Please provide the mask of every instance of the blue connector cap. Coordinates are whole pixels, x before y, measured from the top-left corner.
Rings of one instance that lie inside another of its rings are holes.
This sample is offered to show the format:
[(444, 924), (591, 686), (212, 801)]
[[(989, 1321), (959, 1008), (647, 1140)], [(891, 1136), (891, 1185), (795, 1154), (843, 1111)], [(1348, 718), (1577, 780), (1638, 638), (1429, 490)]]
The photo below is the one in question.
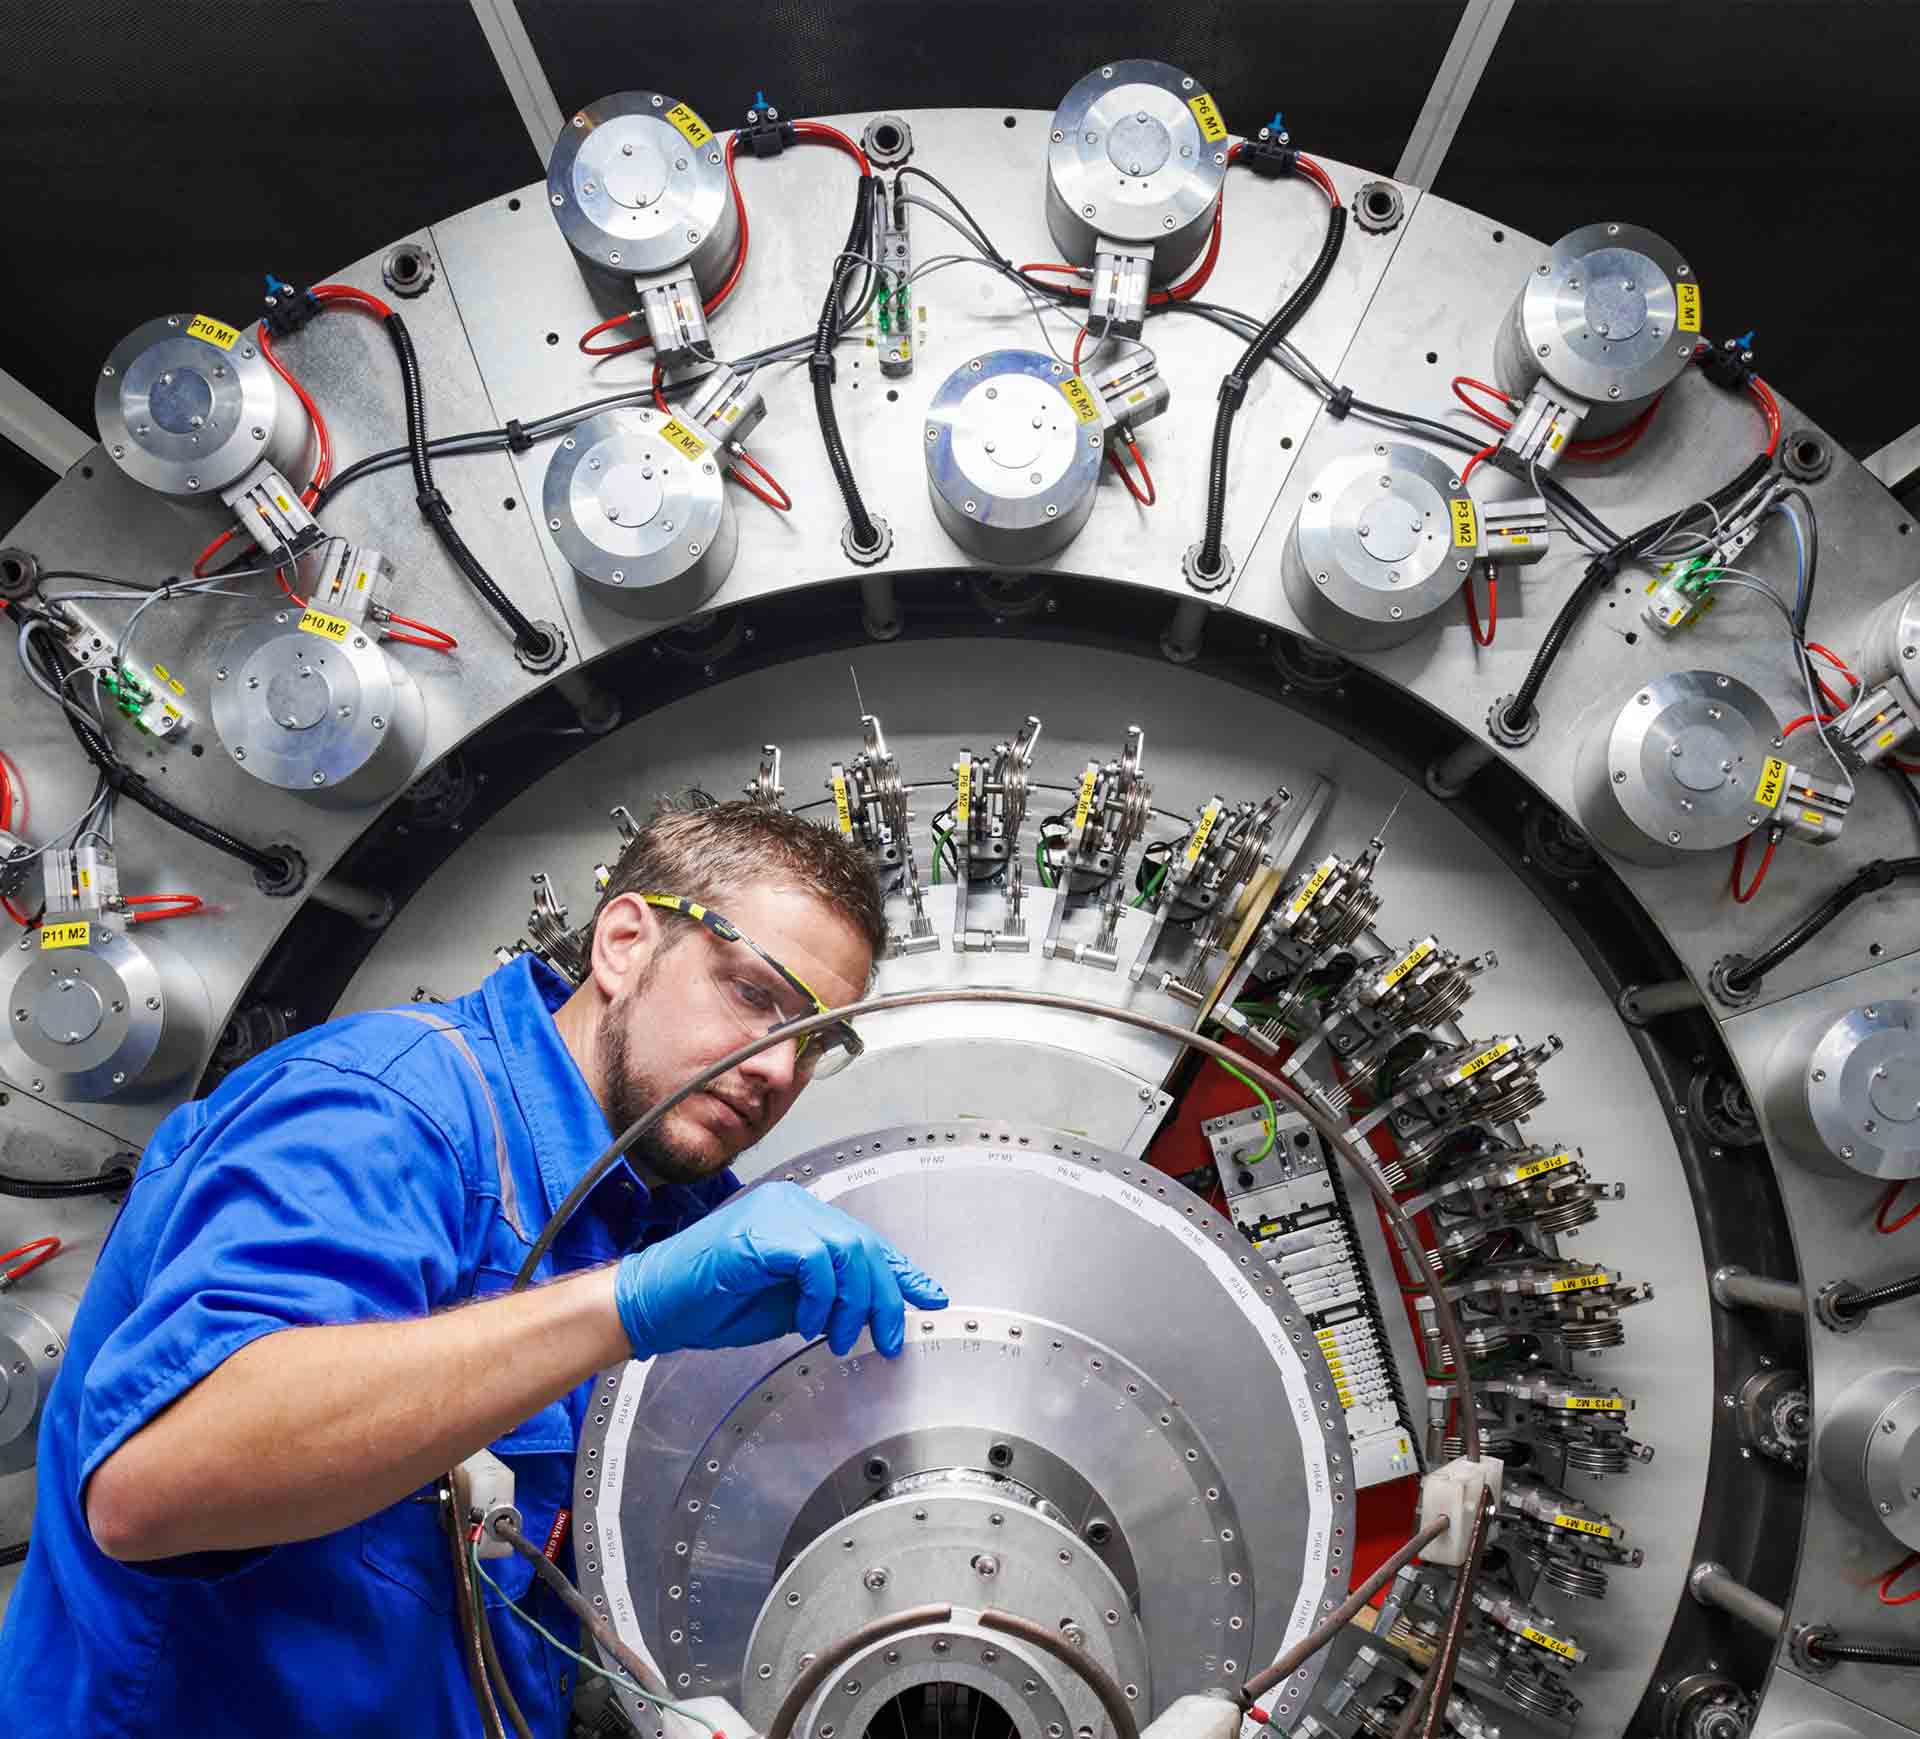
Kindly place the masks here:
[(765, 109), (767, 106), (767, 100), (764, 91), (757, 90), (753, 106), (757, 109)]
[(1285, 130), (1283, 114), (1276, 109), (1268, 125), (1270, 131), (1276, 136)]
[(1737, 338), (1734, 343), (1736, 349), (1743, 352), (1752, 350), (1755, 334), (1755, 330), (1750, 329), (1747, 333)]
[(278, 296), (292, 293), (294, 287), (270, 271), (265, 274), (266, 294)]

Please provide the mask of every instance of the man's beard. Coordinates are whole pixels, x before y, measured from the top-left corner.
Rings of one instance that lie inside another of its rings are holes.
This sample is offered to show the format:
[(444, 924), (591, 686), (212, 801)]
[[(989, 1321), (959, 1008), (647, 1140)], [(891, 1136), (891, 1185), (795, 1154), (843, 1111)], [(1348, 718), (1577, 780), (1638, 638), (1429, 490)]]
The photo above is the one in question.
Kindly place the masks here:
[[(654, 1107), (670, 1091), (632, 1063), (627, 1015), (629, 999), (645, 990), (652, 969), (638, 983), (605, 1009), (598, 1024), (599, 1061), (608, 1099), (607, 1112), (616, 1137)], [(714, 1162), (673, 1142), (662, 1119), (636, 1144), (631, 1155), (669, 1184), (691, 1185), (718, 1173), (728, 1161)]]

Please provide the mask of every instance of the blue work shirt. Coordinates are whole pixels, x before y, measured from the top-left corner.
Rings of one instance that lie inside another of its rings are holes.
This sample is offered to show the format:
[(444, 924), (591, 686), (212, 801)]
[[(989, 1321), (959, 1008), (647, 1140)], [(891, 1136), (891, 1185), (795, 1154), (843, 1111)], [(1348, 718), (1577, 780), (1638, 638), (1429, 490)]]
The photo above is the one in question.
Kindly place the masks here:
[[(119, 1445), (244, 1345), (286, 1327), (410, 1318), (507, 1288), (541, 1226), (611, 1135), (606, 1120), (551, 1018), (570, 988), (545, 965), (524, 956), (451, 1004), (348, 1016), (283, 1042), (233, 1074), (209, 1098), (179, 1107), (155, 1131), (82, 1301), (38, 1441), (39, 1497), (30, 1550), (0, 1633), (0, 1701), (10, 1732), (206, 1739), (230, 1733), (402, 1739), (481, 1732), (459, 1646), (449, 1546), (430, 1486), (349, 1528), (276, 1547), (125, 1565), (99, 1551), (84, 1519), (85, 1482)], [(731, 1174), (650, 1196), (622, 1165), (593, 1190), (540, 1269), (541, 1279), (600, 1263), (682, 1227), (739, 1188)], [(590, 1381), (491, 1445), (513, 1469), (527, 1536), (543, 1542), (572, 1500), (572, 1470)], [(503, 1672), (535, 1734), (564, 1735), (576, 1667), (486, 1592)], [(518, 1556), (486, 1562), (504, 1589), (571, 1646), (579, 1628)]]

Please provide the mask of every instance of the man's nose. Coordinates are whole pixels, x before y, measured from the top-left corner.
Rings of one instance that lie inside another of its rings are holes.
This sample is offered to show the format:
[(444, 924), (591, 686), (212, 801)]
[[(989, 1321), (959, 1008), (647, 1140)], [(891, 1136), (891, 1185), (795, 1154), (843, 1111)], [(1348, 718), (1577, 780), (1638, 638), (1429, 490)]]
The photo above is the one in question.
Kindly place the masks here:
[(798, 1039), (788, 1039), (763, 1050), (739, 1065), (739, 1072), (763, 1086), (770, 1093), (784, 1093), (792, 1088), (798, 1073)]

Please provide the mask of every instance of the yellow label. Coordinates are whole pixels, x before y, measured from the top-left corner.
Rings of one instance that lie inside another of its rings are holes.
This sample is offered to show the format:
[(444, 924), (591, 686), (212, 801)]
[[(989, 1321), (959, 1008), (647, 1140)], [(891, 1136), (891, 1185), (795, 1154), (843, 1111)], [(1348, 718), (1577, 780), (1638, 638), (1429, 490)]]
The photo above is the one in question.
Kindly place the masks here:
[(1698, 334), (1701, 330), (1702, 318), (1702, 301), (1700, 287), (1695, 282), (1683, 282), (1676, 285), (1677, 309), (1677, 327), (1679, 331)]
[(1202, 816), (1186, 849), (1185, 861), (1189, 869), (1197, 861), (1218, 818), (1220, 811), (1218, 803), (1210, 803)]
[(1210, 143), (1217, 143), (1227, 137), (1227, 129), (1209, 93), (1202, 92), (1188, 99), (1187, 105), (1195, 118), (1203, 139)]
[(1514, 1047), (1514, 1040), (1502, 1040), (1473, 1058), (1458, 1071), (1455, 1079), (1462, 1083), (1509, 1053)]
[(1566, 1514), (1555, 1514), (1551, 1520), (1555, 1527), (1600, 1538), (1612, 1538), (1613, 1529), (1606, 1524), (1592, 1521)]
[(1564, 1410), (1575, 1411), (1598, 1411), (1621, 1412), (1625, 1411), (1625, 1403), (1623, 1399), (1594, 1396), (1571, 1396), (1564, 1404)]
[(1558, 451), (1565, 439), (1556, 422), (1547, 444), (1551, 450)]
[(1879, 735), (1876, 739), (1876, 746), (1882, 748), (1890, 747), (1897, 740), (1897, 730), (1889, 729)]
[(83, 867), (79, 872), (80, 885), (82, 890), (89, 890), (91, 886), (91, 872)]
[(843, 775), (837, 773), (832, 776), (831, 784), (838, 831), (844, 835), (851, 835), (852, 827), (846, 782)]
[(678, 103), (665, 112), (664, 118), (695, 147), (705, 146), (714, 135), (697, 113), (684, 103)]
[(1520, 1633), (1526, 1640), (1546, 1649), (1563, 1658), (1571, 1660), (1575, 1658), (1578, 1652), (1574, 1645), (1557, 1639), (1530, 1626), (1523, 1626)]
[(88, 921), (80, 920), (44, 925), (41, 930), (41, 948), (45, 950), (90, 945), (90, 925)]
[(1807, 824), (1818, 826), (1823, 825), (1824, 817), (1821, 813), (1803, 808), (1800, 812), (1800, 819)]
[(1513, 546), (1525, 546), (1531, 543), (1530, 535), (1519, 533), (1514, 533), (1509, 535), (1508, 542)]
[(1450, 503), (1454, 545), (1466, 548), (1476, 547), (1479, 539), (1475, 505), (1470, 499), (1454, 498)]
[(1304, 911), (1327, 881), (1336, 865), (1337, 860), (1331, 856), (1320, 864), (1299, 893), (1289, 905), (1288, 914), (1289, 918), (1296, 918)]
[(316, 635), (335, 643), (343, 643), (354, 626), (349, 620), (309, 607), (303, 614), (298, 624), (299, 631)]
[(1385, 975), (1381, 981), (1384, 989), (1390, 990), (1434, 953), (1433, 941), (1423, 941)]
[(274, 498), (277, 506), (284, 513), (291, 512), (291, 504), (285, 495), (276, 495)]
[(957, 765), (954, 831), (964, 837), (967, 829), (970, 811), (972, 764), (970, 758), (963, 756)]
[(1765, 808), (1771, 808), (1776, 805), (1784, 788), (1787, 764), (1777, 757), (1768, 757), (1764, 762), (1760, 780), (1755, 790), (1755, 802)]
[(1090, 766), (1082, 775), (1073, 821), (1073, 832), (1077, 836), (1084, 827), (1091, 807), (1098, 770)]
[(196, 314), (190, 320), (186, 329), (187, 336), (204, 341), (224, 350), (230, 350), (239, 339), (241, 333), (236, 329), (202, 314)]
[(1569, 1152), (1562, 1152), (1527, 1163), (1515, 1169), (1514, 1176), (1516, 1181), (1525, 1181), (1568, 1165), (1574, 1156)]
[(1078, 421), (1084, 424), (1098, 422), (1100, 414), (1096, 397), (1079, 376), (1073, 374), (1060, 382), (1060, 389), (1072, 408)]
[(154, 677), (165, 685), (176, 695), (185, 696), (185, 688), (163, 665), (155, 664), (150, 667)]
[(675, 419), (669, 418), (660, 431), (662, 438), (690, 459), (699, 459), (707, 451), (705, 442)]
[(1592, 1289), (1609, 1285), (1613, 1277), (1603, 1272), (1555, 1280), (1549, 1289), (1553, 1294)]

